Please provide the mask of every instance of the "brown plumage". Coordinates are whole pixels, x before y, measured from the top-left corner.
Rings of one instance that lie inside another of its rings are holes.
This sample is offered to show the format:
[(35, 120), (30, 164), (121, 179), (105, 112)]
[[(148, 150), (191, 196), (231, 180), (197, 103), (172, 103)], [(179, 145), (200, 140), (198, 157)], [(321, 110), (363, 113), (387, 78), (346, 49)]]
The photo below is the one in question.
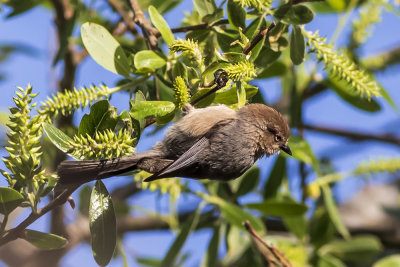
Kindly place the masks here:
[(101, 179), (125, 173), (137, 169), (141, 169), (153, 174), (144, 181), (149, 181), (169, 177), (183, 177), (199, 179), (228, 180), (239, 177), (254, 164), (257, 159), (264, 155), (270, 156), (282, 150), (289, 154), (292, 154), (287, 144), (290, 133), (288, 124), (281, 114), (274, 109), (261, 104), (250, 104), (236, 111), (222, 105), (198, 109), (191, 108), (188, 114), (170, 128), (167, 133), (165, 139), (148, 151), (115, 159), (96, 161), (64, 161), (58, 166), (59, 185), (82, 183), (97, 179)]

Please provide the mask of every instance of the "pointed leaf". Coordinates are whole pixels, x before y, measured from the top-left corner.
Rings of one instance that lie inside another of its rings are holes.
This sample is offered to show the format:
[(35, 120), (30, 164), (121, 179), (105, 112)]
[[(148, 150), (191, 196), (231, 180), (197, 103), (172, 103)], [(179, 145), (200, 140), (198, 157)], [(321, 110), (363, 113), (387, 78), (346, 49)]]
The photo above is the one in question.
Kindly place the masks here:
[(282, 62), (281, 61), (277, 61), (273, 63), (268, 67), (261, 69), (260, 68), (261, 72), (257, 75), (256, 79), (264, 79), (272, 77), (281, 76), (285, 74), (287, 70), (287, 66)]
[[(298, 160), (308, 164), (311, 164), (316, 172), (319, 172), (319, 164), (318, 160), (314, 154), (312, 150), (310, 145), (303, 139), (299, 137), (295, 136), (290, 136), (288, 144), (292, 152), (292, 157)], [(285, 157), (289, 157), (287, 155), (283, 154)]]
[(279, 188), (282, 183), (283, 180), (286, 175), (286, 158), (279, 155), (276, 160), (264, 188), (264, 193), (263, 195), (265, 199), (272, 198), (273, 198), (277, 195)]
[[(236, 104), (238, 101), (237, 88), (236, 83), (233, 87), (227, 90), (215, 93), (215, 97), (213, 103), (216, 103), (228, 105)], [(242, 88), (243, 86), (245, 90), (245, 96), (247, 100), (251, 99), (258, 91), (258, 88), (254, 86), (247, 84), (242, 84)], [(204, 89), (200, 91), (200, 92), (204, 90)]]
[(87, 22), (82, 25), (81, 30), (81, 34), (82, 40), (87, 50), (94, 60), (100, 65), (106, 69), (115, 73), (128, 77), (131, 70), (128, 59), (123, 49), (120, 45), (108, 31), (102, 26), (91, 22)]
[(69, 144), (74, 141), (73, 140), (63, 132), (49, 123), (43, 123), (43, 128), (45, 132), (50, 140), (57, 148), (66, 153), (67, 152), (71, 149), (71, 145)]
[(150, 117), (161, 117), (166, 115), (174, 111), (175, 107), (174, 103), (167, 101), (143, 101), (131, 107), (130, 113), (132, 117), (138, 120)]
[(16, 208), (24, 201), (24, 197), (17, 191), (13, 189), (5, 187), (0, 187), (0, 213), (6, 215), (10, 213)]
[[(163, 0), (151, 0), (151, 4), (158, 10), (158, 12), (162, 14), (167, 12), (174, 8), (182, 2), (182, 0), (171, 0), (167, 1)], [(144, 8), (143, 5), (142, 8)]]
[(218, 250), (220, 241), (220, 231), (221, 227), (219, 226), (213, 228), (213, 234), (209, 242), (208, 246), (207, 253), (205, 256), (205, 266), (218, 266)]
[(226, 219), (228, 221), (233, 225), (237, 226), (241, 229), (244, 229), (243, 223), (248, 219), (256, 231), (260, 234), (265, 233), (265, 229), (263, 224), (260, 219), (255, 217), (250, 213), (245, 211), (240, 207), (230, 203), (226, 201), (221, 198), (215, 196), (205, 195), (201, 195), (205, 200), (210, 203), (218, 206)]
[(293, 64), (298, 65), (302, 63), (304, 59), (305, 51), (305, 41), (300, 27), (296, 25), (293, 25), (290, 41), (290, 56), (293, 63)]
[(344, 261), (357, 262), (362, 263), (366, 263), (372, 260), (380, 253), (382, 249), (382, 245), (380, 241), (377, 237), (370, 235), (365, 235), (361, 236), (355, 236), (348, 240), (336, 240), (329, 243), (325, 245), (318, 250), (318, 255), (332, 255)]
[(388, 256), (387, 256), (381, 259), (372, 266), (374, 267), (391, 267), (400, 266), (400, 254), (396, 254)]
[(237, 98), (238, 108), (240, 108), (244, 106), (246, 102), (246, 92), (244, 88), (244, 87), (241, 82), (236, 82), (237, 94)]
[(350, 235), (349, 231), (343, 222), (339, 214), (337, 207), (333, 198), (331, 190), (327, 184), (321, 186), (321, 187), (323, 194), (324, 202), (331, 220), (337, 230), (345, 239), (349, 239)]
[(369, 112), (377, 112), (381, 110), (379, 103), (377, 103), (375, 99), (371, 98), (369, 101), (367, 98), (360, 97), (356, 92), (353, 87), (344, 80), (339, 80), (335, 77), (328, 73), (328, 80), (326, 81), (326, 85), (334, 90), (335, 93), (342, 99), (351, 105), (359, 109)]
[(216, 9), (216, 5), (214, 0), (193, 0), (193, 3), (195, 8), (199, 14), (201, 18), (209, 14), (213, 14)]
[(323, 255), (318, 258), (318, 267), (346, 267), (346, 265), (341, 261), (337, 258), (329, 254), (325, 254), (327, 255)]
[(227, 9), (227, 14), (230, 25), (235, 29), (237, 29), (240, 27), (243, 29), (247, 28), (246, 27), (246, 12), (244, 8), (237, 2), (232, 0), (228, 0)]
[(166, 63), (165, 59), (153, 51), (149, 50), (142, 50), (135, 54), (134, 61), (135, 66), (139, 72), (153, 72), (157, 69), (163, 67)]
[(283, 5), (276, 9), (274, 13), (274, 17), (286, 24), (293, 24), (297, 25), (304, 24), (311, 22), (314, 16), (313, 12), (306, 6), (302, 5)]
[(116, 221), (115, 214), (111, 197), (108, 192), (102, 181), (98, 180), (95, 184), (91, 195), (89, 211), (89, 224), (91, 235), (91, 240), (93, 255), (97, 263), (102, 266), (107, 265), (111, 259), (113, 255), (116, 244)]
[(175, 39), (175, 38), (170, 28), (165, 20), (155, 7), (151, 5), (148, 9), (150, 18), (153, 25), (159, 30), (167, 45), (171, 45)]
[(259, 179), (260, 173), (260, 169), (257, 167), (253, 167), (247, 171), (240, 177), (239, 178), (234, 180), (234, 182), (238, 183), (237, 189), (235, 195), (237, 197), (242, 196), (247, 194), (257, 187)]
[(40, 249), (47, 250), (60, 249), (64, 247), (65, 247), (68, 242), (65, 238), (54, 234), (46, 233), (41, 232), (27, 229), (25, 229), (22, 236), (21, 237), (36, 247)]
[(84, 115), (80, 123), (78, 131), (78, 135), (84, 135), (88, 134), (88, 135), (92, 136), (98, 131), (102, 131), (110, 129), (113, 131), (117, 123), (117, 111), (115, 107), (111, 106), (107, 100), (101, 100), (92, 105), (90, 109), (90, 113)]
[(274, 200), (266, 200), (262, 202), (258, 203), (251, 203), (244, 205), (250, 209), (255, 209), (261, 212), (265, 215), (270, 216), (282, 217), (291, 216), (297, 216), (305, 214), (308, 209), (306, 205), (300, 203), (296, 203), (292, 201), (282, 200)]
[(160, 267), (164, 267), (175, 266), (175, 263), (178, 256), (181, 250), (189, 235), (195, 228), (198, 222), (200, 216), (201, 210), (202, 210), (204, 205), (200, 204), (198, 208), (196, 210), (191, 216), (181, 227), (181, 229), (175, 240), (171, 246), (170, 247), (160, 266)]

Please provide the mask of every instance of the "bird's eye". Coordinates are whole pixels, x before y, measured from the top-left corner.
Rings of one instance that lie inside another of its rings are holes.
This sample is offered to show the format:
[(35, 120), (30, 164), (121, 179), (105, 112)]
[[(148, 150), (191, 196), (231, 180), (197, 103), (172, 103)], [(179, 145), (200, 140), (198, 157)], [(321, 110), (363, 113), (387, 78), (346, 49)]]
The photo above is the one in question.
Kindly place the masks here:
[(275, 135), (275, 141), (278, 142), (282, 140), (282, 137), (279, 135)]

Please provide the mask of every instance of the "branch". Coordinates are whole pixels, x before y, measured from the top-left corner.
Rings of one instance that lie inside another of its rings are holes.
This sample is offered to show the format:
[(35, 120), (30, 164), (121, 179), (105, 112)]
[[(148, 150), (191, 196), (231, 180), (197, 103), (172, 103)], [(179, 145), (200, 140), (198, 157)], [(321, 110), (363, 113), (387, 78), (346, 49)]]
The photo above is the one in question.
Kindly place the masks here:
[(288, 267), (292, 267), (292, 265), (288, 259), (286, 257), (283, 252), (280, 251), (274, 247), (267, 244), (260, 236), (251, 225), (249, 221), (245, 221), (247, 222), (244, 222), (244, 226), (251, 236), (252, 239), (261, 255), (263, 256), (267, 264), (267, 266), (271, 267), (280, 266)]
[(38, 219), (54, 208), (64, 203), (68, 200), (69, 197), (76, 188), (77, 187), (70, 187), (55, 198), (44, 207), (41, 209), (37, 210), (37, 212), (33, 212), (23, 221), (16, 227), (8, 231), (4, 236), (0, 238), (0, 246), (1, 246), (7, 243), (20, 237), (22, 233), (23, 229), (24, 230)]
[(384, 134), (378, 135), (361, 133), (357, 132), (348, 131), (340, 129), (333, 128), (321, 126), (316, 126), (304, 124), (301, 127), (308, 130), (324, 133), (340, 136), (346, 137), (351, 139), (355, 141), (361, 141), (370, 140), (384, 142), (400, 146), (400, 138), (395, 136), (391, 134)]
[(157, 34), (160, 32), (152, 26), (151, 23), (147, 20), (143, 13), (137, 0), (129, 0), (129, 2), (133, 11), (134, 15), (134, 22), (141, 28), (149, 49), (154, 50), (159, 50), (157, 42), (158, 42), (158, 39)]
[[(227, 24), (229, 23), (229, 20), (227, 19), (221, 19), (211, 24), (207, 23), (200, 24), (194, 25), (184, 26), (176, 28), (171, 29), (172, 32), (175, 33), (184, 33), (189, 31), (200, 30), (204, 30), (209, 28), (213, 26), (215, 26)], [(161, 34), (159, 33), (155, 36), (159, 37)]]
[(246, 55), (248, 55), (253, 48), (267, 35), (269, 31), (273, 29), (276, 25), (275, 22), (272, 22), (270, 26), (267, 28), (259, 32), (247, 46), (243, 49), (242, 53)]
[(133, 15), (130, 11), (129, 13), (125, 10), (123, 5), (121, 1), (117, 0), (107, 0), (107, 1), (120, 15), (122, 19), (131, 33), (135, 36), (138, 32), (136, 28), (136, 26), (133, 20)]

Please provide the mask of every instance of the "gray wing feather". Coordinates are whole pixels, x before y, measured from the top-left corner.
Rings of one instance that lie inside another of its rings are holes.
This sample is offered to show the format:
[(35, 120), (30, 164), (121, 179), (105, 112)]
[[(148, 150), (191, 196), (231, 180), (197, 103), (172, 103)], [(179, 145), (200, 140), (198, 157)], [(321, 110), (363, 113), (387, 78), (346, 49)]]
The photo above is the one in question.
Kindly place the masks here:
[(175, 161), (170, 165), (161, 171), (145, 179), (146, 182), (156, 180), (163, 177), (167, 177), (165, 176), (173, 173), (173, 172), (192, 166), (195, 162), (199, 161), (197, 159), (198, 154), (202, 151), (209, 146), (209, 140), (207, 137), (203, 137), (197, 141), (192, 147), (183, 154)]

